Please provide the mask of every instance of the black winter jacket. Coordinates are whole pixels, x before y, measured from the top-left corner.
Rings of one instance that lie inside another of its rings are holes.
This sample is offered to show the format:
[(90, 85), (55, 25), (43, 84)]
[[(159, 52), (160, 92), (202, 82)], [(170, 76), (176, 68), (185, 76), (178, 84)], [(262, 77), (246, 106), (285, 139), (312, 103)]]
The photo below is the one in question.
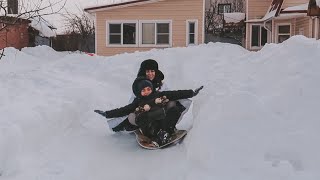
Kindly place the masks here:
[(179, 90), (175, 91), (167, 91), (157, 92), (153, 93), (147, 97), (138, 98), (138, 97), (134, 99), (134, 100), (132, 103), (120, 108), (115, 109), (107, 111), (106, 112), (106, 118), (110, 118), (121, 117), (129, 114), (133, 112), (134, 112), (137, 107), (142, 106), (149, 103), (150, 102), (154, 101), (155, 99), (160, 97), (165, 96), (171, 101), (175, 101), (180, 99), (184, 99), (193, 97), (194, 93), (194, 91), (192, 90)]

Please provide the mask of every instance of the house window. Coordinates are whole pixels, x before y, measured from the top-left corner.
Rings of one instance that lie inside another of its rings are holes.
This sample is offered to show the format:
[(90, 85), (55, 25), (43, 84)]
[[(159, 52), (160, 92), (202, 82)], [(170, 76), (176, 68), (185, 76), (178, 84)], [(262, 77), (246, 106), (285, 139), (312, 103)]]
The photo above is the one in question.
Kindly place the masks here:
[(186, 39), (186, 43), (187, 47), (189, 45), (193, 45), (197, 44), (197, 38), (198, 34), (197, 31), (198, 27), (198, 23), (197, 20), (187, 20), (186, 29), (187, 27), (186, 31), (186, 35), (187, 35)]
[(281, 43), (286, 40), (290, 38), (291, 34), (291, 25), (279, 25), (278, 28), (278, 33), (277, 42), (280, 43)]
[(252, 25), (251, 28), (251, 47), (260, 47), (264, 46), (267, 42), (267, 40), (268, 34), (266, 29), (261, 25)]
[(231, 12), (231, 4), (229, 3), (227, 4), (218, 4), (218, 14), (229, 13)]
[(170, 45), (171, 40), (171, 23), (169, 22), (141, 22), (141, 45), (167, 45), (165, 46)]
[(109, 33), (108, 35), (109, 39), (108, 43), (111, 45), (134, 45), (136, 44), (136, 40), (137, 24), (135, 23), (114, 23), (112, 22), (108, 24), (109, 28)]
[[(18, 0), (7, 0), (7, 5), (8, 11), (7, 9), (8, 14), (18, 14)], [(2, 1), (1, 2), (2, 4)]]

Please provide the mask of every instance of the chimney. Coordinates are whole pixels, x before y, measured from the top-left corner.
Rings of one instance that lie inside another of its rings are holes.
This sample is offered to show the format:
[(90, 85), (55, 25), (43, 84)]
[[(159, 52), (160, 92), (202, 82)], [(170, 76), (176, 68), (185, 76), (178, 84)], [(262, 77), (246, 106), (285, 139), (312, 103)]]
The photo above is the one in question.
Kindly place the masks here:
[(8, 8), (8, 14), (18, 14), (18, 0), (7, 0)]

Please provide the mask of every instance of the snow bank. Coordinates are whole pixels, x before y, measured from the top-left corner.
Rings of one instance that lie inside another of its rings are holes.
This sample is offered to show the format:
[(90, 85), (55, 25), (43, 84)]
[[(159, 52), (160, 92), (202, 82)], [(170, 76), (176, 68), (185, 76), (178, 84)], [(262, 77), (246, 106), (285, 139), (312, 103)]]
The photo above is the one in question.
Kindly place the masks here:
[[(6, 49), (6, 56), (0, 60), (0, 168), (1, 178), (7, 180), (22, 179), (27, 180), (42, 179), (156, 179), (189, 180), (193, 179), (242, 180), (278, 180), (316, 180), (320, 178), (318, 169), (320, 160), (319, 130), (320, 82), (319, 62), (320, 56), (320, 42), (300, 36), (295, 36), (281, 44), (268, 44), (259, 52), (250, 52), (239, 46), (221, 43), (211, 43), (194, 47), (165, 49), (106, 57), (92, 56), (77, 54), (60, 54), (47, 47), (27, 48), (20, 51)], [(184, 123), (194, 125), (181, 145), (158, 151), (149, 151), (139, 148), (133, 135), (112, 133), (106, 126), (105, 119), (93, 113), (94, 109), (112, 109), (126, 104), (131, 94), (131, 85), (141, 62), (149, 58), (156, 59), (165, 75), (166, 83), (173, 89), (194, 89), (201, 85), (205, 87), (197, 97), (193, 98), (192, 118), (186, 118)]]

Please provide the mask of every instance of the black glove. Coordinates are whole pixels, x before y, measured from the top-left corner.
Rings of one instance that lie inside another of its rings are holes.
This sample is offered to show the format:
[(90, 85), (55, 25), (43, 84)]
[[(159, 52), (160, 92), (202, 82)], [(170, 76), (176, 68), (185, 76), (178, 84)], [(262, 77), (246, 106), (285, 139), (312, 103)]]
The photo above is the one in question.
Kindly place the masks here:
[(194, 92), (193, 96), (195, 96), (199, 93), (201, 89), (203, 89), (204, 86), (202, 86), (194, 90)]
[(94, 112), (95, 112), (105, 117), (106, 117), (106, 112), (99, 110), (94, 110)]

